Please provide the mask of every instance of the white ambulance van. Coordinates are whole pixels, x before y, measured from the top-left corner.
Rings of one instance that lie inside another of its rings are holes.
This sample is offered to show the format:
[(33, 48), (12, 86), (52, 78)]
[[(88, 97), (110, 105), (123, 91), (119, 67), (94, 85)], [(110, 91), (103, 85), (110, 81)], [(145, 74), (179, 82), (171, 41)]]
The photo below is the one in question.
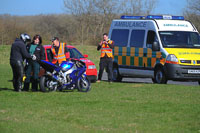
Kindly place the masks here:
[(121, 81), (123, 77), (148, 78), (152, 78), (153, 83), (167, 83), (168, 80), (187, 81), (196, 81), (200, 83), (200, 39), (199, 34), (197, 30), (193, 24), (189, 21), (185, 20), (183, 16), (160, 16), (151, 15), (147, 16), (121, 16), (121, 19), (113, 20), (110, 29), (109, 34), (109, 38), (114, 41), (115, 46), (113, 52), (114, 57), (113, 72), (113, 77), (115, 81)]

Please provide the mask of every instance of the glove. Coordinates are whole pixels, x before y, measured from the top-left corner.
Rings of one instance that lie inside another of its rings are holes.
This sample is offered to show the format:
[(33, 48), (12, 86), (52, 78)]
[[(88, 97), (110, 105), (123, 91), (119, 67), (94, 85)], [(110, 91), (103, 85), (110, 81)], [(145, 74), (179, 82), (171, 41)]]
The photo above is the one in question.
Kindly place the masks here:
[(35, 55), (32, 55), (32, 60), (36, 60), (37, 59)]

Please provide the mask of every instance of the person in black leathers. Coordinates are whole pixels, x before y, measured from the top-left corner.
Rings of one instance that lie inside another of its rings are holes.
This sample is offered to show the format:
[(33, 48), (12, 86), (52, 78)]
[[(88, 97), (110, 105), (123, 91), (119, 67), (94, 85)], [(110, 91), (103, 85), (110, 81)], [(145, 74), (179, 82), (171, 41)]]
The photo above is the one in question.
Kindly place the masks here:
[(29, 35), (24, 33), (20, 35), (20, 39), (18, 38), (16, 38), (15, 42), (12, 44), (10, 56), (10, 64), (12, 68), (13, 76), (13, 83), (14, 91), (20, 92), (22, 88), (22, 83), (24, 70), (23, 61), (25, 59), (30, 59), (33, 57), (27, 52), (26, 47), (26, 42), (31, 40), (30, 36)]
[[(29, 89), (29, 85), (31, 81), (31, 75), (33, 77), (32, 80), (32, 91), (38, 91), (38, 77), (40, 69), (40, 66), (39, 61), (44, 59), (44, 47), (42, 45), (42, 37), (40, 35), (36, 35), (33, 37), (33, 41), (29, 44), (28, 44), (26, 48), (27, 48), (27, 50), (31, 55), (35, 55), (37, 60), (33, 60), (29, 59), (27, 60), (28, 66), (27, 64), (25, 72), (26, 76), (26, 79), (25, 79), (23, 91), (28, 91)], [(31, 72), (33, 72), (32, 75), (31, 74)]]

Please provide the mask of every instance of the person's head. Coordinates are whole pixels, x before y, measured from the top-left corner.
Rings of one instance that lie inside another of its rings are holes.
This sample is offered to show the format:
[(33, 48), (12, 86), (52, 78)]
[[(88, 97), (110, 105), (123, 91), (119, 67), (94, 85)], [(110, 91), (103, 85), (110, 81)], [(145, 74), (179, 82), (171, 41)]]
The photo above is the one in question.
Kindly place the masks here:
[(36, 35), (33, 37), (33, 41), (32, 44), (42, 44), (42, 37), (40, 35)]
[(106, 33), (103, 34), (103, 39), (106, 41), (108, 41), (108, 34)]
[(59, 38), (57, 37), (53, 37), (51, 41), (52, 41), (52, 44), (57, 47), (58, 47), (60, 42), (59, 43)]
[(31, 41), (31, 37), (27, 34), (26, 33), (22, 33), (21, 35), (20, 33), (20, 38), (26, 45), (26, 43)]

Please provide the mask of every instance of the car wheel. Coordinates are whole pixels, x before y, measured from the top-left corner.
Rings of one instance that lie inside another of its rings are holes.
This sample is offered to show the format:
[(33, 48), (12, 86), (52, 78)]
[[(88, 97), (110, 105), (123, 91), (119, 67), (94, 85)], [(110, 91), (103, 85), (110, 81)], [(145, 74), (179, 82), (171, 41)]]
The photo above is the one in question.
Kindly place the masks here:
[(154, 77), (153, 79), (152, 79), (154, 83), (162, 84), (166, 84), (167, 82), (166, 76), (163, 69), (162, 68), (158, 68), (155, 70)]

